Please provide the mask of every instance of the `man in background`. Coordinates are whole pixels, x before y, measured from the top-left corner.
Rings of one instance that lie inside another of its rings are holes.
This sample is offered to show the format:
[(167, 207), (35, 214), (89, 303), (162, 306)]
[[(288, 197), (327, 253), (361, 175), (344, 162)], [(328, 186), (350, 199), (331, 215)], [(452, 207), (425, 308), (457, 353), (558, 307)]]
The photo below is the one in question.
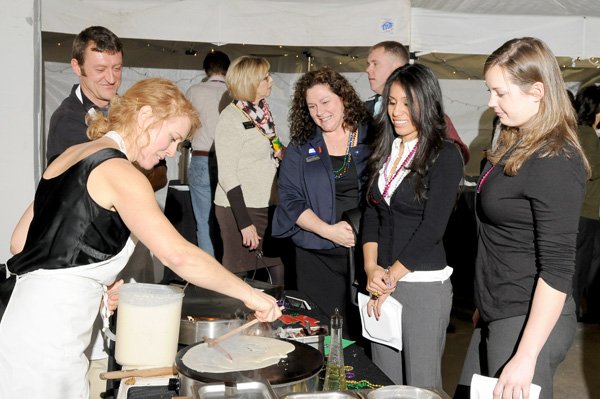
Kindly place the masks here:
[(214, 140), (217, 121), (221, 110), (232, 101), (227, 93), (225, 77), (230, 61), (227, 55), (220, 51), (211, 51), (204, 57), (203, 68), (207, 76), (202, 82), (191, 86), (185, 94), (200, 114), (201, 126), (195, 133), (192, 140), (192, 156), (189, 169), (189, 183), (192, 205), (197, 227), (197, 238), (198, 246), (206, 252), (215, 257), (215, 248), (219, 235), (216, 229), (216, 221), (213, 202), (217, 179), (217, 164), (214, 149)]
[[(371, 99), (365, 102), (366, 107), (370, 110), (374, 117), (384, 110), (384, 104), (382, 104), (382, 95), (385, 84), (388, 78), (394, 70), (409, 63), (410, 59), (410, 55), (405, 46), (396, 41), (383, 41), (372, 46), (368, 54), (366, 71), (368, 75), (369, 82), (371, 90), (375, 92), (375, 96)], [(468, 162), (470, 155), (468, 147), (461, 139), (458, 134), (449, 117), (446, 114), (447, 132), (449, 140), (454, 141), (461, 151), (465, 164)]]
[[(97, 26), (91, 26), (80, 32), (73, 41), (71, 65), (72, 70), (79, 78), (79, 83), (73, 86), (70, 94), (60, 105), (51, 116), (48, 134), (46, 158), (49, 165), (55, 158), (71, 146), (89, 141), (87, 134), (86, 115), (98, 112), (107, 114), (110, 101), (117, 93), (122, 81), (123, 51), (123, 44), (116, 35), (105, 27)], [(147, 171), (139, 169), (148, 177), (155, 191), (166, 185), (166, 163), (162, 161), (154, 169)]]

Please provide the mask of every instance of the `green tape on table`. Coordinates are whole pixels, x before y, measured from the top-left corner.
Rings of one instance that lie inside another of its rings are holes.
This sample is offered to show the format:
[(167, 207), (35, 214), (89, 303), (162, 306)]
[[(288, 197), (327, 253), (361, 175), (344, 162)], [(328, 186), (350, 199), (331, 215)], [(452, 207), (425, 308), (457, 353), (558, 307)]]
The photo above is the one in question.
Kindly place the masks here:
[[(329, 355), (329, 349), (330, 345), (331, 337), (332, 336), (328, 335), (324, 337), (324, 355), (327, 356)], [(342, 347), (345, 348), (355, 343), (355, 341), (348, 340), (346, 339), (342, 339)]]

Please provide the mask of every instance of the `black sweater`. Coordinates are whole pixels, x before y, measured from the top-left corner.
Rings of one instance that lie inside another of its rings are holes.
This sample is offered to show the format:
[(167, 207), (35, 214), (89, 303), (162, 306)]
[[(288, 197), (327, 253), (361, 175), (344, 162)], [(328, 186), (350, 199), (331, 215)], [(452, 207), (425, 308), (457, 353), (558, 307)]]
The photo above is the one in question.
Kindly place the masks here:
[[(586, 178), (582, 159), (578, 155), (546, 157), (544, 158), (532, 157), (523, 164), (516, 176), (511, 177), (503, 173), (503, 166), (499, 165), (494, 168), (481, 186), (476, 205), (479, 224), (478, 250), (475, 274), (475, 302), (484, 321), (490, 321), (527, 314), (538, 276), (543, 278), (546, 283), (555, 289), (567, 293), (571, 293), (571, 281), (574, 269), (578, 225)], [(482, 177), (490, 168), (489, 162), (482, 172)]]
[(79, 99), (76, 94), (76, 90), (79, 85), (75, 84), (72, 89), (70, 94), (53, 113), (50, 120), (47, 143), (47, 162), (49, 164), (59, 155), (71, 146), (89, 141), (87, 134), (86, 114), (90, 108), (94, 108), (94, 104), (81, 92), (83, 103)]
[[(365, 211), (362, 230), (363, 242), (376, 242), (378, 246), (378, 264), (384, 267), (391, 266), (397, 259), (411, 271), (428, 271), (441, 270), (447, 266), (446, 257), (442, 239), (456, 200), (460, 181), (463, 176), (463, 162), (459, 150), (452, 142), (446, 141), (436, 160), (425, 177), (424, 182), (427, 188), (427, 199), (421, 203), (415, 199), (415, 188), (410, 174), (406, 176), (393, 194), (389, 205), (383, 200), (377, 205), (370, 204)], [(373, 192), (376, 199), (382, 198), (378, 187), (374, 183)]]

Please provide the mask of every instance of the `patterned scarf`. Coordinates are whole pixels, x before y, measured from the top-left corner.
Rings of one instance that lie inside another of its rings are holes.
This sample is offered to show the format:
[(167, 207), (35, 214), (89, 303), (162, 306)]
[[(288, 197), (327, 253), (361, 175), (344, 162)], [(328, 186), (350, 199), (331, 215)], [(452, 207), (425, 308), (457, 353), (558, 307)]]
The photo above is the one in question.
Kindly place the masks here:
[(235, 105), (247, 114), (255, 125), (267, 138), (271, 139), (276, 135), (274, 122), (268, 105), (264, 98), (262, 99), (256, 104), (246, 101), (236, 100), (234, 101)]
[(235, 100), (233, 102), (253, 123), (259, 130), (270, 142), (273, 152), (271, 155), (277, 166), (279, 163), (279, 159), (282, 159), (285, 148), (278, 137), (275, 130), (275, 125), (268, 104), (263, 98), (257, 105), (247, 101)]

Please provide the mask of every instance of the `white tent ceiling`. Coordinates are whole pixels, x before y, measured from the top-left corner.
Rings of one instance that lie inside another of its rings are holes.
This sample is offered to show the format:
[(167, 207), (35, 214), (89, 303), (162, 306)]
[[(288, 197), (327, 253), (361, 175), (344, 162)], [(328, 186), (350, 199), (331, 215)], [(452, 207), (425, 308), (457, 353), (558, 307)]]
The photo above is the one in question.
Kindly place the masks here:
[(220, 44), (229, 43), (239, 43), (296, 46), (367, 46), (391, 36), (406, 43), (409, 33), (410, 0), (380, 0), (376, 2), (349, 0), (307, 0), (299, 1), (287, 0), (121, 0), (44, 0), (42, 4), (42, 31), (77, 33), (84, 26), (97, 25), (110, 26), (119, 37), (200, 42)]
[(42, 21), (44, 60), (56, 62), (69, 62), (71, 38), (84, 27), (92, 25), (106, 25), (125, 41), (127, 66), (178, 69), (198, 69), (203, 55), (212, 48), (219, 46), (233, 58), (243, 54), (256, 54), (268, 58), (275, 72), (304, 72), (309, 64), (333, 66), (344, 73), (364, 71), (369, 46), (383, 40), (396, 40), (406, 44), (421, 62), (433, 68), (440, 79), (481, 79), (482, 65), (486, 55), (510, 38), (525, 36), (539, 37), (548, 43), (563, 66), (565, 80), (589, 83), (597, 81), (600, 64), (600, 0), (352, 0), (42, 0)]
[(577, 16), (600, 17), (600, 2), (593, 0), (592, 1), (584, 0), (491, 0), (411, 0), (412, 7), (449, 12), (480, 14), (497, 15), (536, 15), (559, 16)]
[(292, 46), (369, 46), (388, 37), (410, 45), (412, 51), (469, 54), (488, 54), (509, 38), (529, 35), (539, 37), (546, 41), (558, 56), (565, 56), (586, 58), (600, 56), (600, 1), (596, 0), (381, 0), (373, 1), (359, 0), (150, 0), (43, 0), (42, 5), (42, 30), (50, 32), (77, 33), (82, 27), (97, 24), (111, 27), (120, 37), (129, 38), (213, 43), (217, 44), (234, 43)]

